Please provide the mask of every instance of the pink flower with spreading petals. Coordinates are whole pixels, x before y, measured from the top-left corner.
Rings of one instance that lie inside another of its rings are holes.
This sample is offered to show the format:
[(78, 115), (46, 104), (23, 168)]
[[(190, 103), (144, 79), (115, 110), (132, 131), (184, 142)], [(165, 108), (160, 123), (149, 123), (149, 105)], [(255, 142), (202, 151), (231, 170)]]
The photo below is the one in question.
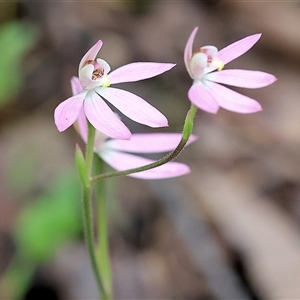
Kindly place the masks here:
[[(261, 105), (255, 100), (227, 88), (218, 83), (239, 87), (248, 88), (258, 88), (267, 86), (273, 83), (276, 79), (273, 75), (258, 71), (242, 70), (238, 69), (226, 70), (221, 71), (226, 64), (247, 52), (260, 38), (262, 34), (254, 34), (238, 41), (226, 47), (219, 51), (215, 46), (204, 46), (194, 52), (192, 51), (194, 39), (198, 29), (197, 26), (192, 32), (187, 42), (184, 53), (184, 60), (188, 73), (194, 81), (192, 86), (188, 92), (188, 97), (192, 103), (201, 109), (210, 113), (217, 113), (220, 107), (238, 113), (253, 113), (262, 110)], [(219, 69), (215, 72), (211, 72), (217, 69)]]
[[(130, 140), (112, 139), (108, 140), (108, 136), (99, 131), (96, 131), (95, 140), (94, 152), (98, 154), (105, 162), (117, 171), (121, 171), (143, 166), (154, 162), (154, 160), (149, 159), (128, 153), (126, 152), (139, 153), (159, 153), (174, 150), (180, 141), (181, 138), (181, 134), (174, 133), (132, 134)], [(190, 170), (188, 166), (182, 163), (174, 162), (169, 162), (161, 166), (148, 170), (136, 173), (130, 174), (128, 176), (144, 179), (161, 179), (181, 176), (190, 173)], [(76, 127), (84, 142), (87, 142), (87, 136), (88, 130), (86, 116), (82, 107), (76, 123)], [(74, 76), (71, 80), (72, 91), (74, 95), (81, 92), (83, 88), (80, 83), (79, 79)], [(191, 143), (197, 139), (195, 135), (191, 135), (187, 144)], [(119, 117), (115, 115), (117, 119)]]
[[(174, 150), (180, 141), (181, 137), (181, 134), (173, 133), (149, 133), (145, 134), (132, 134), (131, 139), (129, 140), (112, 139), (99, 142), (101, 140), (97, 136), (95, 147), (95, 152), (109, 165), (117, 171), (121, 171), (146, 165), (155, 161), (153, 160), (132, 154), (130, 153), (157, 153), (170, 151)], [(144, 179), (159, 179), (177, 177), (190, 173), (190, 168), (185, 164), (177, 162), (168, 162), (168, 163), (152, 169), (136, 173), (129, 174), (128, 176)], [(196, 138), (193, 134), (190, 138), (188, 143), (193, 142)]]
[(113, 138), (129, 139), (131, 135), (130, 131), (108, 106), (103, 98), (118, 109), (125, 115), (136, 122), (153, 127), (163, 127), (168, 126), (168, 122), (165, 116), (143, 99), (136, 95), (121, 89), (109, 87), (112, 84), (137, 81), (153, 77), (163, 73), (173, 68), (176, 64), (166, 63), (138, 62), (125, 65), (111, 72), (109, 64), (105, 60), (95, 57), (101, 48), (103, 43), (100, 39), (84, 56), (81, 60), (79, 66), (79, 79), (82, 86), (83, 90), (59, 104), (55, 110), (54, 115), (55, 123), (59, 131), (64, 131), (73, 124), (77, 119), (82, 108), (85, 115), (89, 121), (96, 129)]

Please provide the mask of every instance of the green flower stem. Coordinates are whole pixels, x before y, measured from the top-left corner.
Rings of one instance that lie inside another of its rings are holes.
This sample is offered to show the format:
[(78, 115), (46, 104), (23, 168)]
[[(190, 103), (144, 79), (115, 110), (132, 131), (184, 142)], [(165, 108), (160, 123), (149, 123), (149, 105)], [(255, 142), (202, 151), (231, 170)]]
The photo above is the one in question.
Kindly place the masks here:
[[(97, 197), (98, 213), (98, 239), (97, 258), (98, 264), (103, 281), (104, 286), (106, 291), (107, 299), (113, 299), (113, 294), (112, 275), (110, 262), (109, 251), (108, 239), (107, 220), (107, 212), (106, 205), (105, 190), (104, 181), (98, 181), (96, 184), (96, 193)], [(104, 163), (99, 156), (95, 156), (94, 164), (96, 173), (100, 174), (104, 172)]]
[(88, 124), (88, 139), (86, 149), (85, 179), (82, 183), (83, 183), (83, 213), (84, 229), (84, 233), (87, 245), (89, 255), (94, 275), (100, 292), (103, 299), (108, 299), (106, 295), (102, 279), (98, 268), (97, 263), (94, 246), (94, 238), (93, 223), (91, 201), (91, 187), (92, 187), (90, 179), (92, 174), (93, 160), (93, 153), (95, 133), (95, 128), (93, 128), (91, 124)]
[(194, 120), (197, 111), (197, 107), (192, 104), (186, 116), (182, 132), (182, 136), (181, 140), (176, 148), (170, 153), (159, 160), (144, 166), (122, 171), (116, 172), (112, 172), (101, 174), (91, 178), (91, 183), (96, 181), (101, 180), (108, 178), (117, 177), (139, 172), (155, 168), (173, 160), (179, 155), (184, 148), (187, 143), (189, 138), (192, 133), (193, 129)]
[(104, 287), (98, 268), (95, 253), (94, 245), (93, 232), (93, 228), (91, 212), (91, 189), (85, 186), (83, 190), (83, 211), (84, 211), (83, 215), (84, 225), (84, 233), (90, 259), (94, 275), (99, 289), (102, 295), (106, 294), (105, 293)]

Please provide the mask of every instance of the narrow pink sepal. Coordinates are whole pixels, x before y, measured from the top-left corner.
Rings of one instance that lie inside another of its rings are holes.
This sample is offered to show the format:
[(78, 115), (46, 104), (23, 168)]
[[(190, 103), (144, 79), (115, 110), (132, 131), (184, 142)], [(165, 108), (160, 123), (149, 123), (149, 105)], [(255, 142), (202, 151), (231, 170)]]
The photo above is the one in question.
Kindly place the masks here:
[[(113, 151), (103, 151), (98, 153), (104, 161), (112, 167), (118, 171), (121, 171), (129, 169), (144, 166), (155, 161), (148, 159), (131, 154)], [(170, 162), (166, 164), (153, 169), (148, 170), (128, 175), (129, 176), (142, 179), (159, 179), (176, 177), (190, 173), (190, 170), (188, 166), (184, 164), (176, 162)]]
[(79, 72), (81, 69), (88, 60), (95, 60), (95, 59), (103, 44), (104, 43), (100, 40), (98, 40), (98, 41), (95, 45), (91, 47), (83, 57), (80, 62), (79, 67)]
[(77, 119), (81, 109), (82, 109), (84, 98), (85, 100), (86, 93), (85, 91), (78, 94), (76, 95), (71, 97), (59, 104), (56, 108), (54, 112), (54, 121), (59, 131), (61, 132), (65, 130), (73, 124)]
[(73, 95), (77, 95), (79, 93), (83, 90), (83, 88), (80, 82), (79, 78), (74, 76), (74, 77), (71, 78), (71, 86)]
[[(110, 140), (105, 143), (107, 147), (111, 149), (137, 153), (157, 153), (171, 151), (175, 149), (178, 145), (181, 139), (182, 134), (178, 133), (147, 133), (145, 134), (132, 134), (131, 139), (127, 141), (121, 140)], [(196, 135), (191, 135), (188, 141), (187, 145), (191, 143), (197, 139)]]
[(233, 86), (247, 88), (259, 88), (267, 86), (271, 84), (278, 79), (274, 76), (265, 72), (246, 70), (242, 70), (236, 69), (238, 70), (226, 70), (210, 73), (205, 75), (205, 79), (216, 82)]
[[(84, 110), (82, 104), (82, 107), (79, 113), (77, 121), (77, 126), (75, 122), (75, 127), (77, 131), (78, 131), (84, 142), (87, 142), (88, 129), (87, 122)], [(79, 78), (74, 76), (74, 77), (71, 78), (71, 86), (73, 95), (76, 95), (82, 91), (83, 91), (83, 88), (80, 82)]]
[(144, 100), (138, 96), (129, 92), (122, 90), (114, 88), (106, 87), (108, 88), (97, 88), (96, 91), (125, 115), (136, 122), (153, 127), (164, 127), (168, 126), (168, 121), (165, 116), (161, 113), (155, 108)]
[(250, 36), (249, 36), (242, 39), (233, 43), (222, 49), (218, 52), (217, 57), (225, 64), (226, 64), (242, 55), (248, 51), (260, 38), (262, 34), (255, 34)]
[(80, 111), (77, 121), (78, 127), (75, 126), (78, 130), (81, 137), (86, 144), (88, 137), (88, 125), (87, 121), (83, 107), (82, 108)]
[(216, 100), (221, 107), (230, 111), (246, 114), (250, 113), (254, 113), (262, 110), (261, 105), (255, 100), (225, 87), (216, 83), (211, 82), (209, 87)]
[(87, 95), (84, 104), (84, 108), (85, 114), (90, 123), (99, 131), (110, 137), (114, 138), (125, 139), (130, 139), (131, 135), (130, 131), (125, 125), (115, 114), (104, 101), (102, 98), (93, 91), (90, 91)]
[(192, 32), (189, 38), (185, 47), (184, 54), (184, 61), (186, 68), (188, 72), (191, 77), (192, 79), (193, 77), (193, 75), (190, 69), (190, 62), (192, 57), (193, 51), (193, 44), (196, 34), (198, 30), (198, 27), (195, 27)]
[(126, 82), (132, 82), (142, 80), (156, 76), (165, 72), (172, 68), (177, 64), (167, 63), (144, 62), (137, 62), (122, 66), (113, 71), (109, 75), (109, 79), (111, 84), (121, 83)]
[(207, 87), (200, 81), (198, 82), (193, 84), (189, 90), (188, 92), (188, 96), (191, 102), (197, 106), (199, 108), (207, 112), (212, 113), (214, 114), (218, 112), (219, 108), (219, 106), (215, 99), (214, 99), (213, 95)]

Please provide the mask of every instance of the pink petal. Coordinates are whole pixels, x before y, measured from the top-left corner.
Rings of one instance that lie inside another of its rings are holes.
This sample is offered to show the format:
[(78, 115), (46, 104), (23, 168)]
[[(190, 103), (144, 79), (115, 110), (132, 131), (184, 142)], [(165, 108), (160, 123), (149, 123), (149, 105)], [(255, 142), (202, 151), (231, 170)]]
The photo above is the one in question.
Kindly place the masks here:
[(195, 37), (196, 34), (198, 30), (198, 27), (195, 27), (190, 36), (185, 47), (184, 54), (184, 60), (186, 68), (188, 72), (192, 79), (193, 77), (193, 75), (190, 68), (190, 62), (192, 57), (193, 51), (193, 44)]
[(79, 67), (79, 72), (81, 69), (85, 64), (88, 60), (95, 60), (95, 59), (103, 44), (103, 43), (100, 39), (95, 45), (91, 47), (88, 51), (83, 57), (80, 62)]
[[(127, 141), (121, 140), (109, 140), (104, 144), (111, 149), (124, 151), (138, 153), (156, 153), (170, 151), (174, 150), (178, 145), (181, 139), (182, 134), (176, 133), (148, 133), (144, 134), (132, 134), (131, 139)], [(194, 135), (191, 135), (187, 144), (190, 144), (198, 138)]]
[[(76, 125), (75, 127), (76, 129), (79, 133), (84, 142), (87, 143), (88, 137), (88, 122), (83, 109), (82, 109), (80, 113), (76, 123), (74, 124)], [(96, 129), (94, 144), (95, 148), (101, 148), (104, 142), (107, 138), (107, 136), (101, 132), (97, 130)]]
[(75, 95), (79, 93), (83, 90), (83, 88), (78, 77), (72, 77), (71, 82), (71, 86), (73, 95)]
[(267, 73), (258, 71), (240, 70), (225, 70), (221, 71), (215, 72), (205, 75), (205, 79), (208, 80), (220, 83), (239, 87), (250, 88), (260, 88), (271, 84), (278, 79), (274, 76)]
[[(87, 140), (87, 136), (88, 130), (86, 117), (84, 112), (83, 105), (78, 116), (77, 122), (74, 124), (76, 129), (85, 143)], [(71, 82), (72, 91), (73, 95), (77, 95), (79, 93), (83, 90), (83, 88), (80, 82), (78, 77), (72, 77)]]
[(262, 110), (261, 106), (257, 101), (253, 99), (238, 93), (223, 86), (216, 83), (211, 82), (209, 85), (211, 92), (214, 96), (214, 97), (220, 106), (221, 107), (230, 111), (236, 112), (239, 113), (246, 113), (244, 114), (257, 112)]
[(56, 108), (54, 112), (54, 120), (57, 127), (60, 132), (65, 130), (73, 124), (76, 120), (83, 105), (83, 102), (87, 93), (86, 91), (81, 92), (81, 93), (71, 97), (59, 104)]
[(87, 95), (84, 104), (84, 108), (85, 114), (90, 123), (98, 130), (108, 136), (114, 138), (124, 139), (128, 139), (132, 136), (129, 130), (124, 124), (115, 114), (109, 107), (104, 100), (99, 97), (94, 91), (90, 91)]
[(250, 36), (249, 36), (231, 44), (224, 48), (219, 51), (217, 57), (225, 64), (226, 64), (242, 55), (248, 51), (259, 39), (261, 36), (261, 34), (255, 34)]
[(165, 116), (161, 113), (155, 108), (149, 104), (144, 100), (138, 96), (129, 92), (122, 90), (114, 88), (106, 87), (108, 88), (97, 88), (96, 91), (125, 115), (131, 119), (139, 123), (147, 125), (151, 127), (163, 127), (168, 126), (168, 121)]
[[(134, 155), (120, 152), (112, 151), (103, 151), (98, 153), (103, 160), (112, 167), (118, 171), (121, 171), (129, 169), (143, 166), (155, 161)], [(190, 173), (190, 170), (188, 166), (184, 164), (176, 162), (170, 162), (166, 164), (153, 169), (127, 175), (132, 177), (144, 179), (159, 179), (176, 177)]]
[(167, 63), (140, 62), (136, 62), (122, 66), (110, 73), (109, 78), (111, 84), (126, 82), (132, 82), (141, 80), (153, 77), (163, 73), (169, 70), (175, 66), (175, 64)]
[(83, 107), (81, 109), (78, 117), (77, 122), (78, 127), (75, 128), (78, 130), (81, 137), (84, 142), (86, 143), (88, 138), (88, 125), (87, 121)]
[(219, 109), (219, 106), (210, 90), (200, 81), (196, 82), (195, 82), (189, 90), (188, 92), (188, 96), (191, 102), (197, 106), (199, 108), (207, 112), (216, 114)]

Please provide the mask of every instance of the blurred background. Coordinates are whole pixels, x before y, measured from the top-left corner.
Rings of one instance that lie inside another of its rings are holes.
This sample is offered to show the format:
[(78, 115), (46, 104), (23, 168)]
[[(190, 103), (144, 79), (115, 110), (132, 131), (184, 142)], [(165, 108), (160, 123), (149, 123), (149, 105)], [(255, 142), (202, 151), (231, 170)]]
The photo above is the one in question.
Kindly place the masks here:
[(144, 181), (127, 177), (108, 181), (108, 204), (111, 260), (113, 269), (115, 299), (300, 299), (300, 83), (300, 34), (300, 3), (296, 1), (165, 1), (133, 0), (129, 1), (1, 1), (0, 6), (0, 283), (0, 299), (97, 299), (97, 291), (83, 241), (80, 200), (80, 187), (74, 164), (74, 148), (80, 140), (72, 128), (62, 133), (58, 132), (53, 122), (53, 111), (56, 106), (71, 95), (70, 78), (76, 76), (80, 59), (99, 38), (104, 42), (99, 56), (108, 61), (113, 69), (134, 61), (174, 62), (178, 65), (171, 71), (156, 78), (120, 86), (144, 98), (168, 117), (170, 128), (155, 130), (129, 121), (126, 117), (121, 117), (133, 132), (180, 132), (189, 104), (186, 92), (192, 83), (183, 64), (183, 50), (193, 27), (200, 26), (193, 46), (216, 45), (219, 49), (250, 34), (263, 33), (262, 38), (251, 51), (225, 67), (259, 70), (274, 74), (279, 80), (267, 88), (252, 90), (236, 89), (258, 100), (263, 107), (263, 112), (251, 115), (238, 115), (221, 109), (217, 116), (198, 111), (194, 132), (199, 139), (187, 148), (178, 160), (191, 166), (192, 174), (176, 179)]

